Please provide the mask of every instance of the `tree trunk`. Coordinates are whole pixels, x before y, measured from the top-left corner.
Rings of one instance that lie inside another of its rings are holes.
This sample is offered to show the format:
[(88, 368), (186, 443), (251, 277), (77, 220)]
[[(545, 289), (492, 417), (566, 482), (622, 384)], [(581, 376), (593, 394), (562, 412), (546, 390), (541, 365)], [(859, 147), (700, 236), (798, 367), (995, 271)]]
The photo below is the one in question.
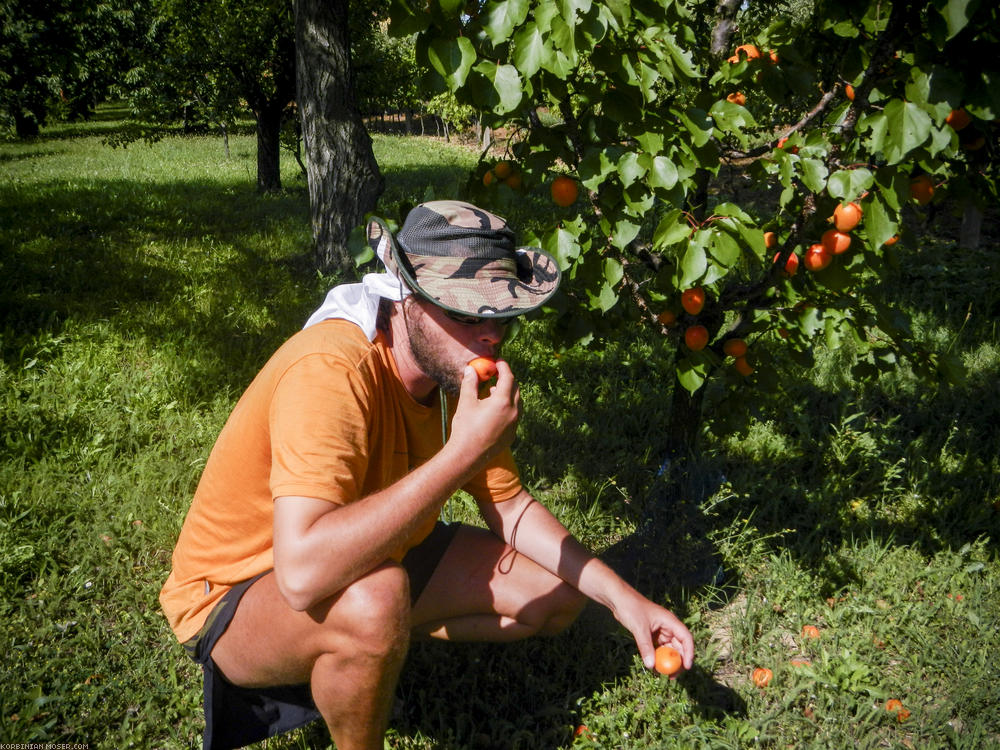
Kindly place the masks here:
[(675, 381), (671, 404), (671, 412), (667, 432), (666, 459), (674, 460), (697, 453), (697, 445), (703, 422), (702, 410), (704, 397), (704, 386), (692, 394), (679, 383)]
[(258, 192), (276, 192), (281, 190), (280, 165), (280, 138), (282, 107), (274, 106), (266, 106), (257, 115), (257, 186)]
[(960, 232), (959, 247), (971, 250), (978, 250), (980, 245), (983, 214), (982, 210), (978, 205), (971, 201), (967, 201), (964, 206)]
[(373, 154), (372, 144), (356, 104), (351, 66), (347, 0), (295, 0), (295, 18), (297, 65), (297, 96), (305, 148), (313, 234), (318, 268), (324, 270), (354, 268), (348, 248), (348, 239), (353, 228), (361, 223), (365, 214), (374, 210), (385, 184)]

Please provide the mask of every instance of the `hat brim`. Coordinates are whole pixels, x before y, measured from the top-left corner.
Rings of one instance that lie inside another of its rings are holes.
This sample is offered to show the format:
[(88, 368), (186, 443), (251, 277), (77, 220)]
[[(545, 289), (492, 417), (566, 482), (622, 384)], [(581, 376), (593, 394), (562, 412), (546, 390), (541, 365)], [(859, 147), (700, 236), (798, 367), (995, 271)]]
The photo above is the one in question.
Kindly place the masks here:
[(441, 257), (409, 254), (402, 250), (383, 220), (376, 217), (370, 220), (367, 230), (369, 245), (383, 261), (387, 269), (398, 276), (416, 293), (445, 310), (465, 315), (494, 318), (514, 317), (531, 311), (545, 304), (557, 290), (561, 276), (557, 262), (552, 256), (535, 247), (518, 247), (513, 258), (500, 262), (468, 258)]

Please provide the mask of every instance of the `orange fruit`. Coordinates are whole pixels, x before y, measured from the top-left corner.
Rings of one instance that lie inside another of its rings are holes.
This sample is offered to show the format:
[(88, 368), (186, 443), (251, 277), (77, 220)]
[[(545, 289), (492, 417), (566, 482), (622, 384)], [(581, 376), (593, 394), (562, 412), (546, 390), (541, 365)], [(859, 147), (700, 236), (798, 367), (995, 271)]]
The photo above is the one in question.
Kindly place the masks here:
[(855, 92), (854, 87), (850, 84), (845, 85), (845, 95), (850, 101), (854, 101), (855, 97)]
[(686, 328), (684, 337), (686, 346), (693, 351), (699, 351), (705, 348), (708, 342), (709, 336), (708, 332), (705, 326), (698, 324)]
[(959, 131), (968, 126), (971, 122), (972, 118), (964, 108), (960, 109), (952, 110), (946, 118), (945, 122), (951, 126), (955, 131)]
[(731, 356), (735, 358), (743, 357), (747, 352), (748, 348), (746, 343), (744, 340), (737, 338), (732, 338), (725, 341), (723, 345), (723, 351), (727, 356)]
[(891, 246), (895, 244), (900, 238), (898, 234), (891, 237), (882, 244), (885, 246)]
[(681, 297), (681, 304), (685, 311), (692, 315), (698, 315), (703, 309), (705, 302), (705, 291), (700, 287), (695, 287), (683, 291)]
[(969, 151), (977, 151), (986, 146), (986, 138), (980, 134), (974, 134), (972, 137), (962, 140), (960, 144), (962, 149)]
[(833, 258), (832, 254), (821, 244), (812, 244), (803, 257), (803, 264), (811, 271), (819, 271), (824, 269), (829, 266)]
[(511, 175), (514, 171), (512, 166), (508, 161), (501, 160), (493, 167), (493, 171), (498, 179), (503, 180)]
[(779, 53), (775, 50), (770, 50), (768, 57), (772, 65), (773, 64), (779, 64)]
[(562, 207), (567, 207), (573, 204), (577, 199), (579, 192), (577, 184), (572, 178), (565, 176), (558, 176), (552, 183), (550, 189), (552, 198), (555, 203)]
[(484, 173), (482, 180), (484, 186), (489, 187), (495, 180), (495, 175), (492, 170), (488, 170), (488, 171)]
[(839, 204), (835, 210), (833, 216), (833, 221), (836, 228), (843, 232), (848, 232), (855, 228), (861, 220), (863, 212), (857, 203), (852, 202), (847, 204)]
[(672, 310), (664, 310), (657, 315), (657, 319), (662, 325), (671, 326), (676, 322), (677, 316)]
[(476, 372), (480, 383), (485, 382), (496, 376), (498, 372), (495, 361), (484, 357), (478, 357), (473, 359), (468, 363)]
[(764, 233), (764, 239), (765, 247), (769, 249), (773, 249), (777, 244), (777, 237), (774, 231), (768, 231)]
[[(783, 272), (784, 275), (790, 277), (796, 274), (799, 263), (799, 258), (795, 253), (791, 253), (786, 262)], [(777, 263), (779, 261), (781, 253), (780, 252), (774, 255), (773, 263)]]
[[(788, 136), (784, 136), (778, 140), (777, 144), (777, 148), (784, 149), (785, 145), (788, 140)], [(793, 154), (797, 154), (800, 149), (796, 146), (792, 146), (788, 151)]]
[(760, 58), (760, 51), (755, 45), (749, 44), (745, 44), (736, 47), (735, 55), (739, 60), (741, 57), (741, 53), (745, 54), (746, 58), (749, 60)]
[(911, 179), (910, 186), (910, 197), (920, 205), (927, 205), (932, 199), (935, 191), (935, 187), (931, 178), (927, 175), (920, 175)]
[(811, 662), (809, 660), (801, 659), (790, 659), (790, 665), (798, 668), (811, 666)]
[(888, 699), (885, 704), (885, 711), (896, 714), (897, 721), (901, 723), (910, 717), (910, 711), (904, 707), (901, 701), (897, 699)]
[(514, 172), (503, 179), (504, 184), (513, 190), (519, 190), (522, 186), (523, 182), (520, 173)]
[(727, 101), (731, 102), (740, 106), (744, 106), (746, 102), (746, 98), (744, 94), (738, 91), (730, 94), (726, 97)]
[(820, 638), (820, 632), (818, 628), (812, 625), (805, 625), (802, 629), (802, 637), (806, 638), (815, 639)]
[(849, 234), (833, 229), (825, 231), (821, 238), (821, 244), (830, 254), (840, 254), (846, 252), (851, 243), (851, 238)]
[(756, 667), (752, 673), (752, 680), (755, 685), (762, 688), (767, 686), (771, 680), (773, 676), (772, 670), (762, 667)]
[(754, 372), (753, 366), (747, 361), (745, 357), (741, 356), (734, 359), (734, 366), (738, 373), (745, 377), (748, 376)]
[(679, 672), (682, 667), (682, 658), (679, 652), (669, 645), (661, 645), (655, 649), (655, 670), (661, 674), (671, 676)]

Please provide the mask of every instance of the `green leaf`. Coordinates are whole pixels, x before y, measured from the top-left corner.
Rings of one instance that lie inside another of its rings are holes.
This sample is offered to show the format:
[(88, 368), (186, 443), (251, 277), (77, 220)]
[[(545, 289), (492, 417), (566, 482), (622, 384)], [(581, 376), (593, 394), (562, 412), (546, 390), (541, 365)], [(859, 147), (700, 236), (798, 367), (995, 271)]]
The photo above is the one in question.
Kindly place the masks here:
[(918, 106), (895, 98), (884, 109), (887, 127), (883, 152), (889, 164), (900, 163), (915, 149), (921, 146), (929, 137), (933, 123), (929, 114)]
[(692, 285), (703, 277), (708, 267), (708, 262), (706, 252), (706, 247), (711, 238), (711, 232), (707, 230), (698, 230), (690, 240), (680, 261), (679, 268), (680, 274), (679, 285), (685, 288)]
[(522, 82), (517, 70), (513, 65), (498, 65), (488, 60), (482, 60), (474, 69), (492, 84), (492, 90), (479, 91), (477, 99), (495, 114), (505, 114), (518, 108), (522, 99)]
[(604, 276), (607, 283), (613, 287), (618, 285), (624, 275), (624, 268), (621, 262), (617, 258), (606, 257), (604, 260)]
[(834, 173), (828, 180), (827, 189), (831, 197), (838, 198), (842, 202), (854, 200), (866, 190), (870, 189), (874, 182), (874, 175), (867, 168), (856, 168), (858, 169), (842, 170)]
[(948, 39), (952, 38), (966, 27), (974, 14), (976, 8), (979, 4), (978, 0), (948, 0), (944, 8), (938, 9), (946, 24), (948, 29)]
[(579, 228), (567, 222), (564, 226), (557, 227), (544, 235), (541, 248), (555, 257), (562, 271), (568, 270), (580, 256), (582, 249), (579, 243)]
[(546, 47), (542, 32), (535, 23), (529, 23), (519, 30), (514, 36), (512, 62), (526, 79), (536, 74), (541, 67), (547, 53)]
[(619, 298), (612, 285), (606, 282), (602, 286), (597, 302), (599, 308), (602, 312), (606, 312), (612, 308), (617, 302)]
[(465, 83), (472, 66), (476, 59), (476, 53), (470, 40), (464, 37), (460, 37), (456, 39), (447, 39), (439, 38), (432, 41), (427, 51), (428, 59), (433, 69), (443, 77), (450, 90), (454, 92)]
[(684, 217), (683, 213), (680, 209), (676, 209), (662, 218), (653, 234), (653, 246), (659, 248), (668, 247), (676, 244), (686, 239), (691, 231), (691, 227)]
[(828, 169), (824, 161), (819, 159), (804, 158), (800, 160), (802, 170), (802, 176), (803, 182), (809, 190), (815, 193), (822, 192), (826, 187), (826, 180), (828, 173)]
[(623, 186), (627, 188), (640, 179), (646, 174), (647, 169), (640, 164), (639, 154), (633, 152), (626, 152), (619, 161), (617, 167), (621, 180)]
[[(428, 13), (417, 10), (414, 4), (405, 0), (391, 0), (389, 11), (391, 22), (389, 29), (390, 37), (405, 37), (422, 32), (430, 25), (431, 17)], [(421, 2), (420, 7), (423, 7)]]
[(742, 250), (736, 239), (726, 232), (717, 230), (712, 233), (711, 254), (719, 264), (726, 268), (730, 268), (737, 264), (742, 256)]
[(451, 19), (458, 18), (463, 10), (466, 4), (465, 0), (436, 0), (437, 5), (441, 10), (443, 17)]
[(892, 219), (883, 202), (877, 198), (867, 203), (865, 215), (865, 228), (870, 246), (877, 251), (884, 243), (898, 232), (898, 223)]
[(666, 156), (656, 156), (653, 160), (650, 174), (649, 183), (652, 188), (663, 188), (668, 190), (673, 188), (676, 184), (678, 180), (678, 170), (674, 163)]
[(615, 247), (624, 249), (629, 243), (633, 241), (638, 234), (640, 229), (640, 225), (625, 218), (622, 218), (615, 222), (612, 234), (612, 242)]
[(608, 175), (616, 171), (616, 163), (621, 154), (621, 148), (612, 148), (608, 149), (592, 148), (586, 152), (578, 168), (578, 173), (581, 179), (581, 183), (590, 190), (596, 191)]
[(678, 379), (682, 386), (692, 394), (696, 392), (703, 384), (707, 378), (708, 370), (707, 362), (693, 362), (689, 356), (678, 362), (676, 369)]
[(693, 108), (685, 111), (680, 114), (680, 118), (691, 137), (692, 143), (695, 147), (702, 147), (710, 140), (715, 124), (713, 119), (703, 110)]
[(509, 39), (514, 29), (525, 21), (528, 15), (530, 8), (529, 0), (502, 0), (498, 2), (491, 2), (486, 19), (483, 25), (486, 33), (494, 45), (498, 45)]

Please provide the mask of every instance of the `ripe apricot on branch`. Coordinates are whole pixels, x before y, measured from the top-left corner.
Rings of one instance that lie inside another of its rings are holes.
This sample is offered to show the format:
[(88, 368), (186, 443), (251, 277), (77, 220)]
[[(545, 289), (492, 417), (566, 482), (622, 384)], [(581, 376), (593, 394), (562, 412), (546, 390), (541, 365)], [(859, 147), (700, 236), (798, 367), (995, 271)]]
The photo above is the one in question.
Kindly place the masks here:
[(926, 205), (932, 200), (935, 190), (934, 183), (928, 175), (920, 175), (911, 179), (910, 186), (910, 197), (920, 205)]
[(807, 269), (816, 272), (824, 269), (831, 264), (833, 258), (831, 253), (821, 244), (816, 243), (810, 246), (804, 255), (803, 262)]
[(709, 335), (706, 327), (700, 324), (695, 324), (686, 329), (684, 337), (686, 346), (693, 351), (699, 351), (705, 348), (708, 342)]
[(825, 231), (821, 238), (821, 245), (831, 254), (841, 254), (847, 251), (851, 243), (851, 238), (849, 234), (833, 229)]
[(552, 198), (555, 203), (562, 207), (567, 207), (573, 204), (577, 199), (579, 192), (576, 182), (571, 178), (564, 175), (561, 175), (552, 182), (550, 189)]
[[(785, 145), (788, 140), (788, 136), (784, 136), (778, 140), (777, 144), (777, 148), (784, 149)], [(797, 154), (799, 150), (798, 146), (793, 146), (788, 149), (788, 153)]]
[(765, 246), (768, 249), (773, 249), (777, 244), (777, 237), (774, 231), (768, 231), (763, 234)]
[[(799, 258), (795, 253), (791, 253), (786, 262), (783, 270), (783, 274), (788, 277), (796, 275), (799, 263)], [(774, 256), (773, 263), (777, 264), (781, 255), (780, 251)]]
[(855, 92), (854, 87), (850, 84), (845, 85), (845, 94), (848, 100), (854, 101), (855, 97)]
[(971, 123), (972, 118), (964, 108), (952, 110), (946, 118), (945, 122), (951, 126), (956, 131), (960, 131), (966, 127)]
[(512, 165), (508, 162), (504, 160), (501, 160), (494, 166), (493, 171), (498, 179), (503, 180), (510, 176), (514, 172)]
[(727, 356), (731, 356), (735, 358), (743, 357), (747, 352), (748, 348), (746, 343), (744, 340), (737, 338), (733, 338), (725, 341), (723, 345), (723, 351)]
[(489, 170), (484, 173), (482, 180), (484, 186), (488, 187), (494, 182), (496, 177), (494, 172), (491, 170)]
[(485, 382), (496, 376), (498, 372), (495, 361), (484, 357), (476, 357), (468, 363), (476, 372), (480, 383)]
[(745, 377), (746, 377), (754, 372), (753, 366), (749, 364), (745, 357), (741, 356), (734, 359), (734, 366), (738, 373)]
[(842, 232), (848, 232), (855, 228), (861, 220), (863, 212), (857, 203), (852, 202), (847, 204), (839, 204), (835, 210), (833, 216), (833, 221), (836, 228)]
[(738, 91), (728, 94), (726, 98), (729, 102), (742, 106), (746, 104), (746, 96), (741, 92)]
[(703, 309), (705, 302), (705, 293), (702, 287), (693, 287), (682, 292), (681, 297), (681, 304), (685, 311), (692, 315), (698, 315)]
[(730, 59), (731, 62), (739, 62), (744, 54), (748, 60), (756, 59), (760, 57), (760, 51), (755, 45), (749, 44), (744, 44), (736, 47), (734, 55)]
[(676, 322), (677, 316), (672, 310), (664, 310), (657, 315), (658, 322), (665, 326), (672, 326)]
[(671, 646), (665, 645), (661, 645), (655, 649), (655, 670), (661, 674), (671, 676), (679, 672), (682, 666), (682, 658), (679, 652)]

